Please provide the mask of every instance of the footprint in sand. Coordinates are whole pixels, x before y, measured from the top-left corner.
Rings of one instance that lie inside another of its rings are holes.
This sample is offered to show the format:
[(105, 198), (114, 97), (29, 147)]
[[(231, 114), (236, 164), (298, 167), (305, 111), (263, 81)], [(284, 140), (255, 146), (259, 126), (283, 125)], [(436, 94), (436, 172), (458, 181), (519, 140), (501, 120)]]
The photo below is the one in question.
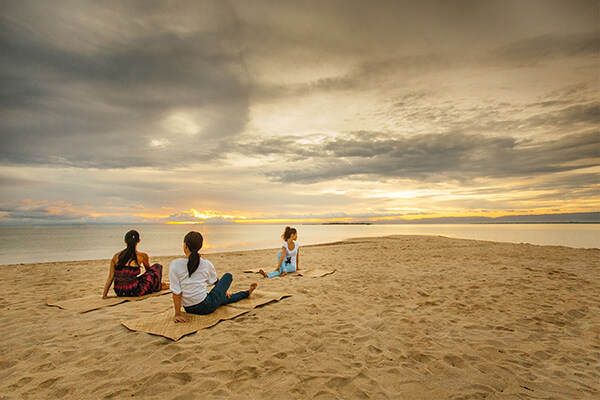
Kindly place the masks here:
[(61, 378), (50, 378), (52, 379), (48, 379), (39, 384), (38, 386), (42, 388), (47, 388), (52, 387), (55, 383), (55, 382), (59, 380)]
[(443, 360), (448, 364), (454, 367), (457, 367), (461, 368), (465, 366), (465, 361), (461, 358), (455, 355), (447, 355), (443, 357)]
[(258, 378), (257, 367), (245, 366), (235, 371), (234, 376), (236, 380), (243, 379), (254, 379)]

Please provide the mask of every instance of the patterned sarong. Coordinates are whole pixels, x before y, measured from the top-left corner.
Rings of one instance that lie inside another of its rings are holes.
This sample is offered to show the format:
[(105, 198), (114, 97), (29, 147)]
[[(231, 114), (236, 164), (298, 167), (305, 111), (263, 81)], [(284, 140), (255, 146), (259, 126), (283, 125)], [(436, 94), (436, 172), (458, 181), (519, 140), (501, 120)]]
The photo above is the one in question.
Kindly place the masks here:
[(162, 265), (158, 264), (154, 264), (143, 274), (139, 276), (140, 271), (140, 267), (126, 266), (120, 269), (115, 269), (114, 280), (114, 290), (118, 297), (132, 297), (143, 296), (150, 293), (156, 292), (161, 290), (162, 272)]

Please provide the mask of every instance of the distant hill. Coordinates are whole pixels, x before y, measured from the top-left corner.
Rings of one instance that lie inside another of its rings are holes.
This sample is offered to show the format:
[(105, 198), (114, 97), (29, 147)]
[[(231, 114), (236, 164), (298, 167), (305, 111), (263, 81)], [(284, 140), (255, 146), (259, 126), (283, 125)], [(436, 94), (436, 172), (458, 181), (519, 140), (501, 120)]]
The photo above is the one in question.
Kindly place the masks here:
[(376, 221), (375, 224), (504, 224), (524, 224), (533, 223), (537, 224), (546, 223), (600, 223), (600, 212), (593, 212), (589, 213), (572, 213), (552, 214), (530, 215), (515, 215), (492, 218), (493, 217), (451, 217), (429, 218), (415, 219), (409, 220), (401, 218), (392, 220)]

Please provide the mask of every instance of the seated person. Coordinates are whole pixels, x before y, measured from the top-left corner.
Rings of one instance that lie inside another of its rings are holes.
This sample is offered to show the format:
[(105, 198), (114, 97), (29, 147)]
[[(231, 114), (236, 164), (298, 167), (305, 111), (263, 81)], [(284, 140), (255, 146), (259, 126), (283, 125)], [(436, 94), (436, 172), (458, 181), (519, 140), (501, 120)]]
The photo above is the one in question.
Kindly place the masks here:
[[(219, 306), (236, 302), (249, 297), (256, 288), (258, 284), (252, 283), (247, 291), (243, 291), (231, 294), (228, 291), (233, 279), (231, 273), (226, 273), (219, 279), (212, 263), (200, 257), (198, 253), (203, 244), (203, 236), (198, 232), (192, 231), (187, 234), (184, 239), (183, 249), (186, 257), (173, 260), (170, 264), (169, 276), (170, 280), (170, 286), (173, 296), (174, 310), (174, 322), (189, 322), (189, 319), (184, 317), (181, 312), (181, 305), (189, 313), (203, 315), (209, 314), (215, 311)], [(214, 288), (208, 293), (208, 286), (215, 284)]]
[(284, 241), (281, 250), (278, 254), (278, 263), (276, 269), (269, 273), (265, 273), (262, 269), (259, 271), (265, 278), (272, 278), (276, 276), (284, 276), (289, 272), (293, 272), (299, 270), (299, 259), (298, 246), (294, 241), (298, 239), (297, 230), (288, 226), (286, 227), (282, 237)]
[[(125, 241), (127, 248), (115, 254), (111, 260), (109, 270), (109, 275), (105, 285), (102, 297), (105, 299), (113, 296), (108, 296), (108, 292), (114, 280), (114, 291), (118, 297), (138, 297), (168, 288), (167, 284), (162, 282), (162, 265), (156, 264), (150, 266), (148, 254), (137, 251), (137, 245), (140, 241), (140, 235), (136, 230), (130, 230), (125, 236)], [(146, 272), (140, 275), (142, 264), (145, 268)]]

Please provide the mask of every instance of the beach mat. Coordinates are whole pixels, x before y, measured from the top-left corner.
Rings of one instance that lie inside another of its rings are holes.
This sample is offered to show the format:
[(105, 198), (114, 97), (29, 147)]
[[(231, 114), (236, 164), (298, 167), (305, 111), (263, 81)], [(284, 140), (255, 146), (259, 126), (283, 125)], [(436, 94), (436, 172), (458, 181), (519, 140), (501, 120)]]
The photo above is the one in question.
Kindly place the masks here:
[(117, 297), (105, 299), (102, 299), (100, 295), (87, 296), (82, 298), (59, 300), (46, 299), (46, 304), (49, 306), (53, 306), (72, 311), (83, 313), (94, 310), (115, 305), (129, 301), (136, 301), (143, 300), (147, 298), (171, 293), (170, 289), (166, 289), (158, 292), (154, 292), (145, 296), (135, 297)]
[(184, 336), (215, 325), (222, 320), (232, 319), (242, 314), (249, 312), (256, 307), (272, 302), (281, 300), (282, 298), (291, 296), (291, 294), (255, 290), (251, 298), (242, 300), (238, 302), (221, 306), (213, 313), (206, 315), (199, 315), (184, 313), (182, 314), (191, 321), (187, 323), (177, 323), (173, 322), (174, 312), (172, 308), (163, 312), (140, 318), (124, 321), (120, 323), (132, 331), (139, 331), (151, 334), (163, 336), (172, 340), (176, 341)]
[(322, 277), (327, 275), (332, 274), (336, 271), (335, 269), (331, 270), (325, 269), (320, 269), (317, 268), (313, 269), (309, 269), (297, 271), (291, 274), (294, 275), (308, 277)]
[[(315, 268), (313, 269), (302, 269), (299, 271), (297, 271), (286, 274), (292, 276), (315, 277), (322, 277), (333, 273), (337, 270), (333, 269), (334, 270), (324, 269)], [(245, 273), (259, 273), (261, 268), (257, 268), (253, 269), (249, 269), (242, 271)]]

